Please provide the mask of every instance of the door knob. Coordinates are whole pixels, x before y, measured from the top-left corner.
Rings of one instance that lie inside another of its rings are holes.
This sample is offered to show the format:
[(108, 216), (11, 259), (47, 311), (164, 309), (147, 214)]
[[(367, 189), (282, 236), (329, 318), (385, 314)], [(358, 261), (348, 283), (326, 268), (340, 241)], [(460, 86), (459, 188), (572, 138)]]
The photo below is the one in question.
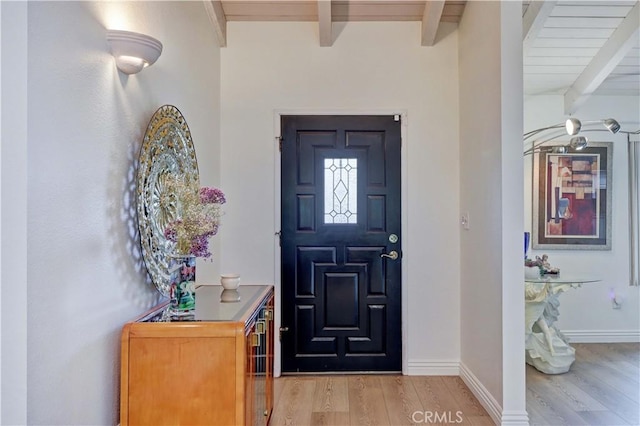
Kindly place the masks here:
[(398, 259), (399, 256), (397, 251), (393, 250), (391, 252), (387, 254), (385, 253), (381, 254), (380, 257), (385, 258), (391, 258), (389, 259), (394, 260)]

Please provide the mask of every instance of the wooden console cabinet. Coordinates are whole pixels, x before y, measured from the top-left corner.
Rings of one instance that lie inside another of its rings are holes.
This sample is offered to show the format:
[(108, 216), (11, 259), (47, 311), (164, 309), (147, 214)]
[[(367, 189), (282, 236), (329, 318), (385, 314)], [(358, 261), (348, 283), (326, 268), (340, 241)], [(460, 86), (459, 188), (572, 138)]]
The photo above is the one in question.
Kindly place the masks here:
[(196, 312), (194, 321), (169, 321), (165, 319), (166, 302), (124, 326), (121, 339), (121, 386), (120, 417), (121, 425), (267, 425), (273, 405), (273, 286), (239, 286), (240, 302), (224, 303), (220, 300), (222, 290), (221, 286), (201, 286), (196, 291)]

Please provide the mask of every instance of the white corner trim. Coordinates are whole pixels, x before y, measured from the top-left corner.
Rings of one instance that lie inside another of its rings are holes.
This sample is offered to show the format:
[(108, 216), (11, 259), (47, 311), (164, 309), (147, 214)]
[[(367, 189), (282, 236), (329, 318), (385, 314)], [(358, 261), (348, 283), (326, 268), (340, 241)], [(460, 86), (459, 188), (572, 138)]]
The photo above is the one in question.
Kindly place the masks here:
[[(503, 424), (501, 420), (502, 416), (502, 406), (489, 392), (471, 371), (466, 367), (464, 363), (460, 363), (460, 376), (464, 383), (468, 386), (471, 391), (488, 413), (496, 425)], [(527, 420), (523, 425), (528, 425), (528, 417), (524, 412)], [(509, 423), (514, 425), (517, 423)]]
[(502, 412), (502, 419), (500, 423), (501, 426), (529, 426), (529, 421), (528, 414), (525, 410), (525, 412)]
[(563, 335), (568, 338), (571, 343), (636, 343), (640, 342), (640, 330), (561, 330)]
[(407, 375), (422, 376), (460, 376), (460, 360), (413, 360), (408, 360), (407, 367)]

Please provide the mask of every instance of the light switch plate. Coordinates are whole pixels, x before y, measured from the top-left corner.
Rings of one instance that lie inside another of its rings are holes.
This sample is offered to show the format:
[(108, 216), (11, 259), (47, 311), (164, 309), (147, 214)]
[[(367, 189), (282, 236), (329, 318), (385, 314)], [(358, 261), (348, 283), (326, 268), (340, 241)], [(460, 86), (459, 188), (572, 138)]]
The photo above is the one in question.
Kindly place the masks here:
[(464, 212), (461, 216), (461, 224), (463, 228), (463, 229), (468, 230), (470, 229), (470, 223), (469, 212)]

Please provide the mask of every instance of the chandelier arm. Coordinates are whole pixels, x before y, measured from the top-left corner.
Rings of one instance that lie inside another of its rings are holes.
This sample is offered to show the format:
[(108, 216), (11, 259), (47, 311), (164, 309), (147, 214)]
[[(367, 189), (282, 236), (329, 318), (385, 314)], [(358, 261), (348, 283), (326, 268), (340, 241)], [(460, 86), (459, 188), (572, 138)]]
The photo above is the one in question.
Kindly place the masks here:
[(526, 133), (523, 134), (523, 136), (524, 140), (528, 139), (531, 137), (548, 130), (557, 129), (565, 127), (565, 124), (561, 123), (551, 126), (550, 126), (543, 128), (535, 129)]
[[(556, 131), (557, 134), (552, 135), (548, 135), (547, 134), (546, 139), (540, 140), (535, 140), (531, 142), (531, 147), (527, 148), (527, 150), (532, 149), (532, 150), (537, 148), (546, 143), (554, 140), (558, 138), (567, 135), (563, 132), (559, 133)], [(523, 142), (524, 143), (526, 142), (526, 138)]]
[[(550, 142), (556, 139), (566, 135), (564, 133), (560, 133), (555, 135), (546, 137), (546, 139), (538, 141), (533, 141), (531, 146), (524, 151), (524, 155), (548, 142)], [(579, 134), (585, 133), (596, 132), (602, 132), (611, 133), (606, 129), (602, 129), (598, 128), (596, 129), (582, 129)], [(640, 129), (633, 131), (627, 131), (621, 130), (617, 133), (628, 134), (640, 134)], [(526, 143), (526, 138), (524, 138), (522, 143)]]

